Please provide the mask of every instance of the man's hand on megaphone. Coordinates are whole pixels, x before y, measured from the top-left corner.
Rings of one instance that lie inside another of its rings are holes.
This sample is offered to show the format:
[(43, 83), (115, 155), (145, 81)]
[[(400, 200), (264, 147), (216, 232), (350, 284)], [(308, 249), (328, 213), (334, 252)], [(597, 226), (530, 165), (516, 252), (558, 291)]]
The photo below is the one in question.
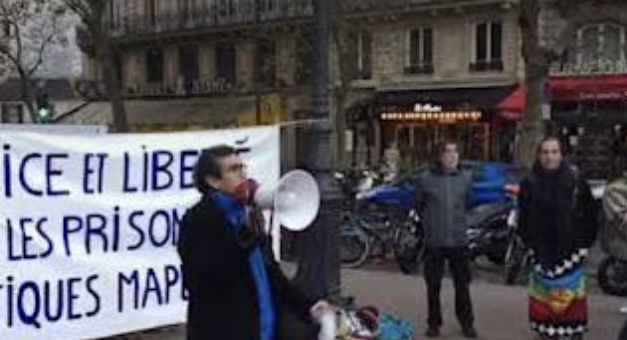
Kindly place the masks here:
[(266, 235), (265, 224), (265, 219), (262, 213), (262, 211), (254, 206), (252, 206), (248, 213), (247, 220), (247, 226), (255, 235), (262, 236)]

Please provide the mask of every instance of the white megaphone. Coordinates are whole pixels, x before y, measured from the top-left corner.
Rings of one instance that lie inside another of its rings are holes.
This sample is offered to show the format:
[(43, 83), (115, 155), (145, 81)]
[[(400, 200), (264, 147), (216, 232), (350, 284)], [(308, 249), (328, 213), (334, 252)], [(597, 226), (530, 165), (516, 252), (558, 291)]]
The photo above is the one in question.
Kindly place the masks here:
[(320, 204), (320, 194), (318, 186), (313, 176), (306, 172), (301, 170), (295, 170), (288, 173), (280, 179), (278, 186), (274, 188), (261, 187), (255, 192), (254, 199), (255, 204), (262, 209), (267, 210), (272, 210), (275, 217), (282, 226), (292, 231), (301, 231), (308, 227), (314, 220), (317, 215)]

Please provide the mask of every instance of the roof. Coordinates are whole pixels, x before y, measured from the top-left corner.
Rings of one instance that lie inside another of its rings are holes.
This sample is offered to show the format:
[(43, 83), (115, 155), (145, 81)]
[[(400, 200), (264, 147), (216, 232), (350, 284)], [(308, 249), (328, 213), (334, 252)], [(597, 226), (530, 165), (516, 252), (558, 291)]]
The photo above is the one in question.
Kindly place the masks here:
[[(55, 101), (59, 101), (76, 99), (80, 96), (74, 91), (71, 80), (67, 78), (56, 78), (54, 79), (36, 79), (35, 82), (36, 86), (42, 85), (45, 93), (48, 93), (49, 99)], [(10, 78), (0, 84), (0, 102), (14, 102), (21, 101), (21, 80), (17, 78)]]

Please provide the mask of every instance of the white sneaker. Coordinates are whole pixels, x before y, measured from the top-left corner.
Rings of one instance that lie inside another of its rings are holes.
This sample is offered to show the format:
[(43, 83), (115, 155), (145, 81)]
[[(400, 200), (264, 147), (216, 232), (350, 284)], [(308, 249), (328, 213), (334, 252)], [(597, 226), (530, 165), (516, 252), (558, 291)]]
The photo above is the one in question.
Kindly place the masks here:
[(623, 306), (620, 309), (620, 313), (625, 314), (627, 314), (627, 305)]

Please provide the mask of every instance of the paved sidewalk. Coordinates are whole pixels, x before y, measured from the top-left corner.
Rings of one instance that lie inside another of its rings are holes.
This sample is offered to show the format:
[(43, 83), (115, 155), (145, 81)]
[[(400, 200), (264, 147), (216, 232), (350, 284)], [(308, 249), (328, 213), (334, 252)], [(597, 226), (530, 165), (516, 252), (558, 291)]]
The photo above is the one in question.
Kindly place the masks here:
[[(409, 277), (394, 273), (378, 271), (352, 270), (343, 272), (343, 282), (345, 294), (355, 296), (359, 305), (374, 305), (385, 311), (391, 312), (412, 321), (418, 330), (416, 339), (425, 339), (423, 334), (426, 315), (426, 293), (422, 278), (415, 276)], [(512, 287), (491, 283), (478, 279), (471, 287), (475, 306), (476, 324), (480, 339), (489, 340), (534, 340), (534, 335), (527, 327), (527, 301), (524, 286)], [(585, 339), (598, 340), (616, 340), (619, 329), (623, 321), (623, 317), (618, 310), (624, 301), (619, 298), (601, 295), (591, 295), (589, 299), (590, 309), (590, 324), (591, 330)], [(457, 322), (454, 318), (454, 303), (452, 283), (447, 279), (443, 286), (443, 309), (445, 322), (440, 339), (447, 340), (462, 339)], [(180, 327), (156, 332), (151, 332), (133, 336), (129, 339), (154, 340), (184, 340), (184, 331)], [(207, 339), (211, 340), (229, 340), (227, 339)]]

